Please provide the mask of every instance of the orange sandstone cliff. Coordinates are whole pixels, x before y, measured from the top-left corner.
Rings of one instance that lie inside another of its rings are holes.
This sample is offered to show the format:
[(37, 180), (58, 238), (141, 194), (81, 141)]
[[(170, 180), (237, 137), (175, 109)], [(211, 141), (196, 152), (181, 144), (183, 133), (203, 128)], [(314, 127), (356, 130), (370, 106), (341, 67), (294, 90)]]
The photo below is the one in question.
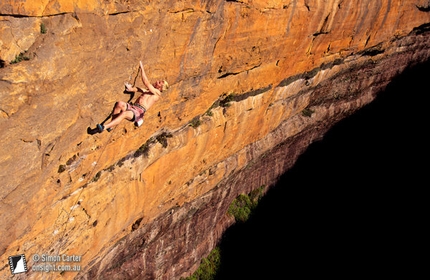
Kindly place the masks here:
[[(429, 59), (430, 4), (425, 0), (385, 1), (302, 0), (282, 1), (261, 0), (251, 1), (84, 1), (80, 0), (28, 1), (8, 0), (0, 3), (0, 175), (1, 179), (0, 226), (1, 278), (43, 279), (177, 279), (191, 274), (234, 220), (227, 213), (228, 206), (237, 195), (265, 186), (266, 190), (290, 167), (309, 144), (322, 136), (333, 124), (371, 101), (397, 75), (407, 67)], [(143, 126), (136, 129), (131, 122), (123, 122), (110, 133), (87, 135), (87, 129), (107, 118), (116, 100), (128, 101), (132, 96), (123, 93), (125, 80), (143, 87), (138, 71), (139, 59), (143, 62), (150, 80), (165, 79), (172, 85), (162, 99), (147, 112)], [(79, 256), (79, 272), (36, 272), (35, 254), (50, 256)], [(7, 263), (9, 256), (25, 254), (29, 272), (13, 276)]]

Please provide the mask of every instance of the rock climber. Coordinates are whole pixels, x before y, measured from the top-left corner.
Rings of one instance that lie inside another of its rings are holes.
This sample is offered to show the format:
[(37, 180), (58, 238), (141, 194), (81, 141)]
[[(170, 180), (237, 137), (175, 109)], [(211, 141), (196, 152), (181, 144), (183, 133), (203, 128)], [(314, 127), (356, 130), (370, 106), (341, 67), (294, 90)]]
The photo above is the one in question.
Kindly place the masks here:
[(141, 94), (137, 99), (135, 103), (132, 104), (121, 101), (116, 102), (111, 115), (112, 117), (111, 121), (105, 125), (101, 124), (97, 124), (95, 129), (88, 129), (88, 133), (92, 134), (97, 132), (100, 133), (104, 130), (110, 131), (115, 126), (125, 119), (134, 122), (137, 127), (140, 127), (143, 122), (144, 113), (157, 101), (161, 98), (162, 92), (168, 89), (168, 83), (164, 80), (158, 80), (153, 84), (151, 84), (145, 73), (142, 62), (140, 60), (140, 68), (142, 81), (148, 90), (144, 90), (138, 87), (134, 87), (129, 83), (125, 83), (126, 91), (131, 93), (140, 92)]

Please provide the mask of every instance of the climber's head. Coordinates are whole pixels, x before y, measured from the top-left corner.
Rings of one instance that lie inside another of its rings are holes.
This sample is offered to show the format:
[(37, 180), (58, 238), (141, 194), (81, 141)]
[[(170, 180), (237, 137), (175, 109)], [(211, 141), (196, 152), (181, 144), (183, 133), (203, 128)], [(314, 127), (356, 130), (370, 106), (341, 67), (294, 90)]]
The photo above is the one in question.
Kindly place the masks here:
[(155, 82), (154, 87), (161, 91), (162, 92), (168, 89), (169, 86), (166, 80), (160, 80)]

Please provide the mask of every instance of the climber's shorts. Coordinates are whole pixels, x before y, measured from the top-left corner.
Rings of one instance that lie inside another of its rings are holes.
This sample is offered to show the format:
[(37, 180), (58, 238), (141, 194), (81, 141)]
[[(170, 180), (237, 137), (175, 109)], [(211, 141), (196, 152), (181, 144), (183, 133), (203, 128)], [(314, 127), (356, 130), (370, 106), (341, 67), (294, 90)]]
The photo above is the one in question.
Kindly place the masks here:
[(131, 119), (132, 123), (134, 121), (137, 126), (143, 122), (143, 118), (146, 111), (146, 108), (143, 106), (137, 103), (133, 104), (127, 104), (127, 110), (133, 112), (134, 115), (132, 121)]

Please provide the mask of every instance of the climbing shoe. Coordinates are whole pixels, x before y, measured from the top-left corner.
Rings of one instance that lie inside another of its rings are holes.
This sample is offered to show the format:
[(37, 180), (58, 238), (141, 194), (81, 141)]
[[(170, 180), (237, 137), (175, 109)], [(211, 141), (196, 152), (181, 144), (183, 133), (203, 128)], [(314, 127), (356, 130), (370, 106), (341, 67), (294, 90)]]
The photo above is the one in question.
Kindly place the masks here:
[(140, 121), (134, 122), (134, 123), (136, 127), (140, 127), (143, 123), (144, 122), (143, 119), (138, 120)]
[(96, 126), (98, 130), (99, 134), (100, 133), (104, 130), (104, 126), (100, 124), (97, 124)]

